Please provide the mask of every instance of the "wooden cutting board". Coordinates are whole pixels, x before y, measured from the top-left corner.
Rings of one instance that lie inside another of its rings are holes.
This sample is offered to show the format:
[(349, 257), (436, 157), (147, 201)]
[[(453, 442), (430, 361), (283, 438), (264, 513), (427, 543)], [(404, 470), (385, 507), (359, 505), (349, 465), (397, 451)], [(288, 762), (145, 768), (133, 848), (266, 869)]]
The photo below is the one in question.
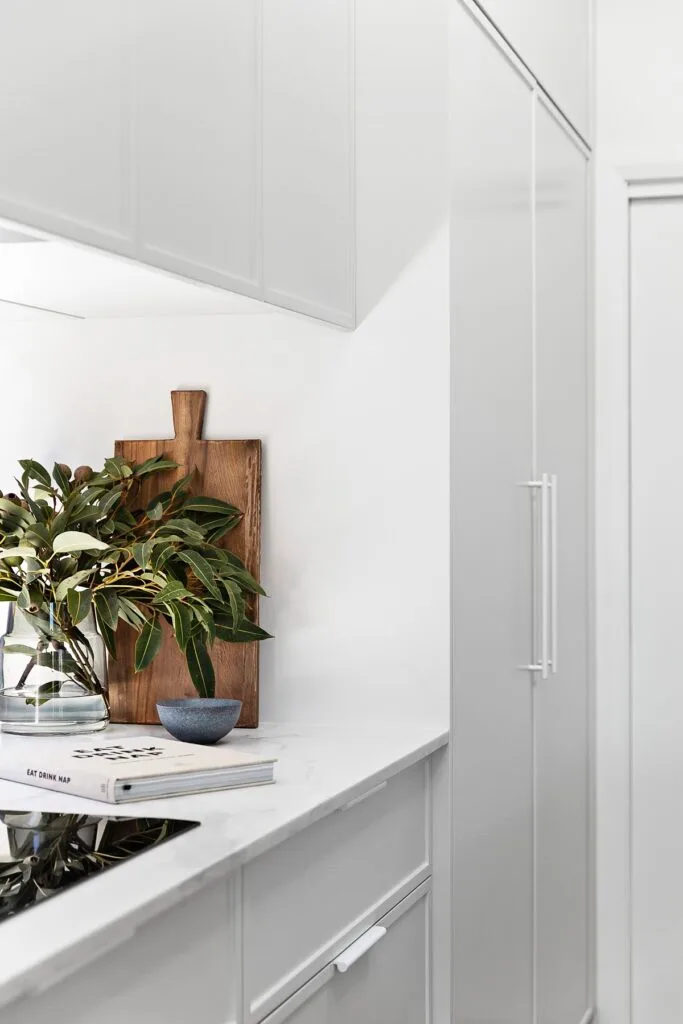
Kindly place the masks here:
[[(254, 577), (259, 578), (260, 556), (260, 536), (261, 444), (260, 440), (201, 440), (207, 393), (203, 391), (173, 391), (171, 395), (175, 438), (167, 440), (120, 440), (115, 442), (115, 454), (138, 463), (162, 453), (178, 463), (178, 469), (157, 474), (141, 488), (140, 499), (144, 504), (156, 494), (169, 489), (176, 480), (191, 471), (195, 473), (190, 489), (194, 493), (218, 498), (235, 505), (244, 513), (243, 521), (220, 542), (241, 558)], [(137, 634), (126, 624), (119, 625), (116, 662), (110, 660), (109, 677), (112, 722), (157, 724), (156, 700), (196, 695), (185, 662), (165, 622), (163, 647), (149, 668), (134, 674), (134, 647)], [(218, 641), (213, 645), (212, 658), (216, 674), (216, 696), (243, 700), (239, 727), (258, 726), (258, 683), (259, 643), (231, 644)], [(258, 622), (258, 600), (255, 596), (248, 603), (250, 617)]]

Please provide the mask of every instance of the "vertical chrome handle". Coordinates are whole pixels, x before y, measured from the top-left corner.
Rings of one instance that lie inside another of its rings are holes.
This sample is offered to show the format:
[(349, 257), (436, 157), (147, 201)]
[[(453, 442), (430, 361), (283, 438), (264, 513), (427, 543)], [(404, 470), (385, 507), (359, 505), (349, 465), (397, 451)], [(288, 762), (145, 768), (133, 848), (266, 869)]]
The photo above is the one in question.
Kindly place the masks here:
[[(519, 485), (540, 492), (540, 609), (541, 625), (540, 648), (540, 659), (529, 664), (524, 664), (517, 666), (520, 670), (539, 673), (544, 680), (548, 678), (549, 663), (548, 640), (549, 594), (550, 578), (549, 555), (549, 503), (550, 479), (547, 474), (543, 474), (541, 479), (525, 481)], [(534, 588), (539, 577), (534, 572)], [(535, 531), (535, 537), (539, 536)]]
[(550, 627), (551, 639), (550, 662), (553, 674), (557, 674), (558, 668), (558, 478), (554, 473), (550, 478), (550, 614)]
[(540, 657), (541, 671), (541, 678), (547, 680), (549, 672), (549, 610), (550, 572), (550, 477), (544, 472), (541, 477), (541, 485), (540, 489), (541, 503), (540, 517), (541, 521), (540, 606), (541, 618)]

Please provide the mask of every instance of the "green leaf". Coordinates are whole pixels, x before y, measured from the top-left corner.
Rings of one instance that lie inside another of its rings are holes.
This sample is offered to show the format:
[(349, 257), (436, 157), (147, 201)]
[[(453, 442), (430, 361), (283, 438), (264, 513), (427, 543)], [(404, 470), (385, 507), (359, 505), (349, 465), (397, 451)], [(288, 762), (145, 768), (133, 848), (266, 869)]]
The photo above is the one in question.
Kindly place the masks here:
[(132, 476), (132, 469), (125, 459), (120, 456), (114, 456), (105, 460), (104, 466), (104, 470), (107, 475), (113, 479), (118, 480)]
[(35, 480), (47, 487), (51, 486), (52, 480), (50, 475), (46, 468), (34, 460), (28, 459), (23, 460), (18, 460), (28, 478)]
[(229, 579), (222, 579), (221, 582), (225, 590), (229, 600), (233, 623), (239, 624), (243, 620), (245, 613), (245, 603), (239, 586)]
[(162, 454), (148, 459), (134, 467), (133, 472), (136, 477), (141, 477), (156, 472), (164, 470), (170, 470), (178, 468), (178, 464), (175, 461), (165, 458)]
[(31, 523), (33, 518), (29, 512), (25, 509), (4, 497), (0, 497), (0, 511), (4, 512), (17, 519), (21, 520), (26, 523)]
[(150, 664), (159, 651), (162, 643), (162, 630), (157, 616), (155, 615), (146, 622), (137, 640), (135, 650), (135, 671), (138, 672), (142, 670)]
[(60, 464), (55, 463), (53, 466), (52, 476), (55, 482), (63, 494), (68, 495), (71, 490), (70, 478), (65, 473), (62, 469)]
[(3, 560), (10, 558), (35, 558), (37, 554), (36, 550), (32, 547), (24, 545), (1, 550), (0, 552), (0, 559)]
[(111, 657), (115, 660), (117, 656), (116, 639), (116, 632), (100, 614), (99, 609), (96, 603), (98, 626), (102, 637)]
[(75, 625), (85, 619), (91, 609), (92, 601), (92, 592), (89, 590), (80, 590), (70, 589), (67, 594), (67, 607), (73, 624)]
[(39, 706), (48, 702), (51, 698), (59, 695), (62, 685), (61, 680), (54, 680), (40, 685), (33, 691), (34, 696), (27, 697), (25, 701), (26, 705)]
[(185, 652), (190, 637), (192, 626), (192, 611), (185, 605), (178, 602), (168, 602), (167, 606), (171, 616), (173, 629), (176, 641), (181, 650)]
[(213, 516), (220, 515), (236, 515), (241, 518), (243, 514), (239, 509), (234, 506), (220, 500), (212, 498), (199, 496), (200, 497), (191, 497), (183, 503), (183, 511), (187, 512), (191, 511), (209, 514)]
[(57, 601), (63, 601), (67, 596), (68, 592), (89, 578), (92, 574), (92, 569), (82, 570), (66, 578), (59, 583), (55, 589), (55, 597)]
[(95, 606), (99, 622), (104, 620), (111, 629), (116, 629), (119, 613), (119, 600), (115, 591), (106, 588), (97, 591), (94, 595)]
[(125, 596), (119, 595), (119, 611), (120, 617), (139, 632), (147, 624), (147, 619), (134, 602)]
[(164, 536), (169, 533), (178, 533), (193, 537), (198, 540), (204, 540), (204, 530), (195, 521), (185, 518), (173, 518), (166, 521), (159, 529), (159, 536)]
[(36, 523), (27, 528), (24, 539), (34, 547), (51, 545), (51, 538), (49, 528), (44, 524), (40, 523)]
[(195, 688), (200, 697), (213, 697), (215, 692), (215, 675), (213, 666), (207, 650), (204, 638), (201, 633), (196, 633), (190, 637), (185, 653), (189, 672)]
[(18, 644), (5, 644), (0, 647), (0, 651), (6, 654), (21, 654), (34, 659), (38, 653), (37, 649), (32, 648), (26, 645)]
[(64, 553), (80, 551), (99, 550), (105, 550), (110, 546), (101, 540), (86, 533), (78, 531), (67, 531), (58, 535), (54, 540), (53, 545), (53, 549), (55, 553)]
[(120, 486), (114, 488), (98, 500), (98, 505), (101, 517), (107, 517), (116, 507), (120, 501), (122, 496), (122, 491)]
[(132, 556), (138, 565), (143, 569), (148, 569), (150, 562), (150, 557), (153, 546), (153, 542), (149, 540), (145, 541), (145, 542), (134, 544), (131, 549)]
[(190, 566), (195, 574), (212, 596), (217, 600), (221, 601), (221, 594), (219, 589), (214, 582), (214, 575), (213, 570), (209, 562), (201, 555), (194, 551), (181, 551), (177, 553), (178, 558)]
[(152, 604), (166, 604), (171, 601), (176, 601), (183, 598), (192, 597), (190, 593), (185, 587), (181, 581), (172, 579), (159, 592), (154, 598)]
[(199, 604), (194, 607), (195, 615), (202, 621), (202, 626), (208, 637), (210, 644), (216, 639), (216, 627), (214, 617), (210, 608)]
[(221, 616), (215, 615), (217, 638), (225, 642), (234, 643), (255, 642), (271, 638), (272, 636), (256, 624), (243, 618), (236, 630), (233, 626), (232, 619), (228, 616)]
[(163, 506), (161, 502), (157, 501), (147, 512), (148, 518), (153, 521), (158, 521), (162, 518), (164, 510)]

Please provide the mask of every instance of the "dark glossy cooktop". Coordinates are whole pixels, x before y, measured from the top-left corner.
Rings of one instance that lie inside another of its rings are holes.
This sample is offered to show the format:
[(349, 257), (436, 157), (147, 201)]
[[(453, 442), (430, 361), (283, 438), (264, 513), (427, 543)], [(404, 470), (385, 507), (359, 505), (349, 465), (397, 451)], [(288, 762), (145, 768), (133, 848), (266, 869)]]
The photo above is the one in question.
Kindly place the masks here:
[(160, 818), (117, 817), (94, 815), (61, 814), (35, 811), (0, 810), (0, 921), (26, 909), (83, 881), (197, 826), (197, 822)]

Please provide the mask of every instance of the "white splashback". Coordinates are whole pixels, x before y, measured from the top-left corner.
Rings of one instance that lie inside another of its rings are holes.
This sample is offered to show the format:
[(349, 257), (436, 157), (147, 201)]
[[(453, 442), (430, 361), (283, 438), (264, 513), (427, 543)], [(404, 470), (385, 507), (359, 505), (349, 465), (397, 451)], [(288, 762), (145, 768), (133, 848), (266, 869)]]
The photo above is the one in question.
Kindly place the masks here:
[(447, 721), (449, 693), (448, 472), (448, 243), (445, 228), (424, 248), (358, 329), (352, 333), (293, 314), (164, 317), (139, 319), (69, 320), (8, 325), (1, 333), (4, 387), (0, 457), (0, 488), (8, 490), (18, 457), (96, 464), (111, 452), (114, 438), (168, 436), (171, 429), (170, 390), (177, 387), (208, 390), (206, 437), (261, 437), (264, 442), (264, 525), (262, 578), (272, 597), (263, 602), (262, 622), (277, 638), (262, 647), (262, 718), (285, 721)]

